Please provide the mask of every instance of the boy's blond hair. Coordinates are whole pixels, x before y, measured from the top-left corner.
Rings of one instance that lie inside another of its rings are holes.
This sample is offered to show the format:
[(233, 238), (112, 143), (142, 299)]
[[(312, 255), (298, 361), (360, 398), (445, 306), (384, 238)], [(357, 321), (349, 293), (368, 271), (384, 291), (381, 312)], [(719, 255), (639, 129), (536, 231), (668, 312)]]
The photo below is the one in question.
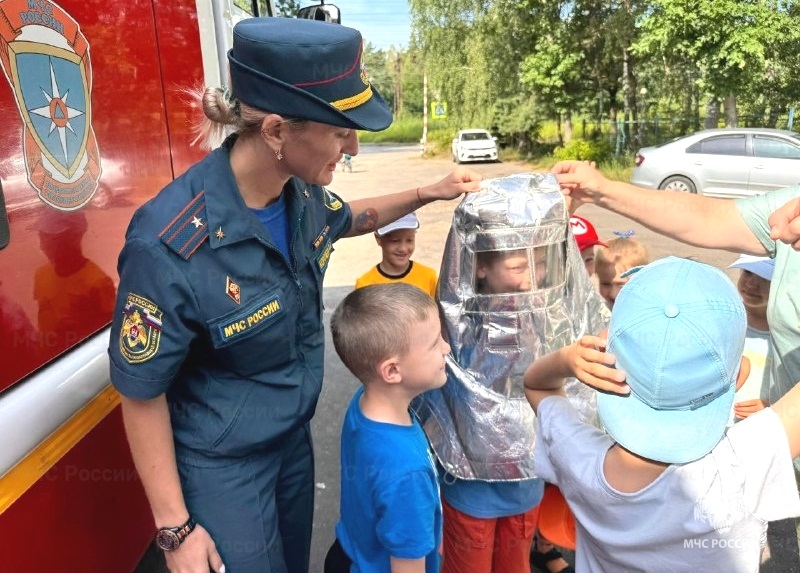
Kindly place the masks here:
[(608, 241), (606, 247), (601, 247), (596, 251), (596, 264), (608, 264), (615, 265), (620, 264), (626, 269), (650, 263), (650, 255), (646, 246), (637, 240), (625, 237), (619, 237)]
[(402, 356), (410, 348), (409, 339), (412, 326), (427, 319), (431, 311), (437, 312), (438, 308), (433, 298), (417, 287), (406, 283), (370, 285), (354, 290), (345, 297), (333, 313), (330, 326), (335, 349), (345, 366), (364, 384), (376, 378), (378, 363), (392, 356)]

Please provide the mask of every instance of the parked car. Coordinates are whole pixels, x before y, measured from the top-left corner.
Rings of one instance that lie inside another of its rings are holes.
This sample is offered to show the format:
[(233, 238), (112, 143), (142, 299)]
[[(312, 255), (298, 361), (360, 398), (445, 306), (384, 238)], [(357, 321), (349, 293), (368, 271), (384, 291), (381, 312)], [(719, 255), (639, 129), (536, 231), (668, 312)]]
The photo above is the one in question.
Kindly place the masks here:
[(800, 183), (800, 134), (791, 131), (762, 128), (725, 128), (705, 130), (655, 146), (642, 148), (637, 153), (631, 182), (638, 186), (661, 189), (670, 189), (713, 196), (737, 197), (758, 194)]
[(461, 163), (467, 161), (497, 161), (498, 157), (498, 153), (496, 141), (496, 137), (491, 136), (490, 132), (484, 129), (466, 129), (459, 131), (453, 140), (451, 149), (453, 161), (457, 163)]

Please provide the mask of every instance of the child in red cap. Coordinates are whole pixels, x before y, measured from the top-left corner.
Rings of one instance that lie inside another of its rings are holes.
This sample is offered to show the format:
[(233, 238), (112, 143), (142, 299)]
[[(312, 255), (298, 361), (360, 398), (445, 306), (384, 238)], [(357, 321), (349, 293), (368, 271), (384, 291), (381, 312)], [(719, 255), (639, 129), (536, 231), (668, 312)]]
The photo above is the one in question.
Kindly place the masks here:
[(596, 231), (593, 225), (588, 219), (576, 215), (572, 215), (569, 220), (570, 227), (577, 243), (582, 258), (588, 274), (591, 276), (595, 274), (595, 246), (599, 245), (604, 247), (607, 245), (600, 240)]

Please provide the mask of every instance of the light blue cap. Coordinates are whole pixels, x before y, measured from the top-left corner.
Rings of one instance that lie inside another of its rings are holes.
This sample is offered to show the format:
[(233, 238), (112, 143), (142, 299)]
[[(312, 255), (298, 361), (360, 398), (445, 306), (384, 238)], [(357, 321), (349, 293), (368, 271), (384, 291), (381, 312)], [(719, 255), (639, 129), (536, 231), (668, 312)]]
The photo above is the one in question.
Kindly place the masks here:
[(616, 299), (609, 326), (607, 351), (617, 356), (616, 367), (625, 372), (632, 392), (626, 396), (598, 392), (598, 414), (609, 435), (624, 448), (642, 457), (666, 463), (685, 463), (701, 458), (713, 449), (722, 437), (729, 419), (735, 392), (735, 384), (743, 353), (746, 327), (745, 311), (737, 290), (725, 274), (712, 266), (677, 257), (668, 257), (649, 264), (633, 274)]

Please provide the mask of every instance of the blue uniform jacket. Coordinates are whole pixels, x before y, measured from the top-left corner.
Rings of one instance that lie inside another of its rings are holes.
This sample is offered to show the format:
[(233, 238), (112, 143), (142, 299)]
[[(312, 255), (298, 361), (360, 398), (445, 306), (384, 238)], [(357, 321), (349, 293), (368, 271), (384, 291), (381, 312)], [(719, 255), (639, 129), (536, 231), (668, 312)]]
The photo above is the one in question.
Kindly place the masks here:
[(120, 282), (109, 348), (112, 384), (125, 396), (144, 400), (167, 394), (176, 445), (210, 456), (242, 456), (267, 446), (311, 420), (321, 388), (324, 360), (322, 281), (332, 250), (332, 243), (348, 230), (352, 221), (349, 207), (330, 191), (292, 178), (285, 187), (290, 232), (290, 262), (275, 247), (266, 228), (244, 203), (236, 187), (229, 162), (230, 139), (134, 213), (118, 263)]

